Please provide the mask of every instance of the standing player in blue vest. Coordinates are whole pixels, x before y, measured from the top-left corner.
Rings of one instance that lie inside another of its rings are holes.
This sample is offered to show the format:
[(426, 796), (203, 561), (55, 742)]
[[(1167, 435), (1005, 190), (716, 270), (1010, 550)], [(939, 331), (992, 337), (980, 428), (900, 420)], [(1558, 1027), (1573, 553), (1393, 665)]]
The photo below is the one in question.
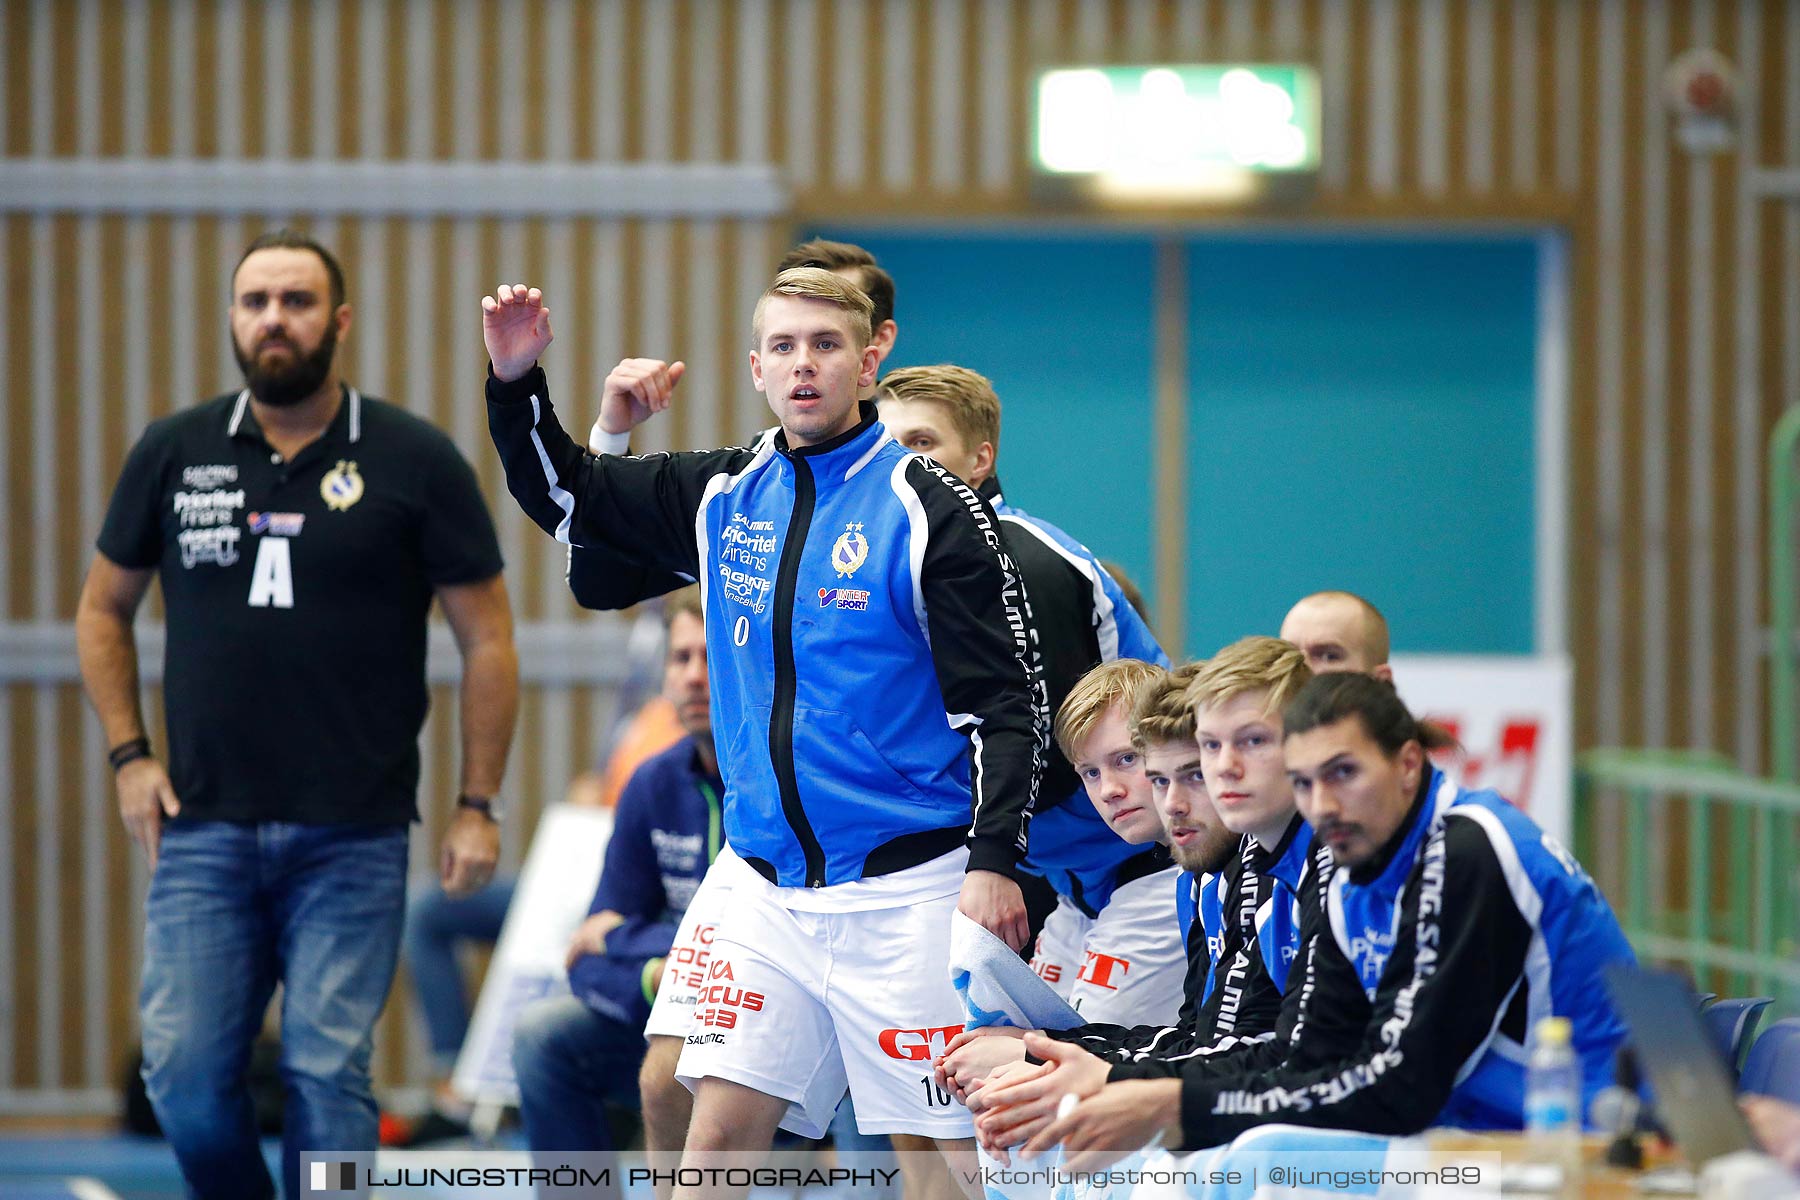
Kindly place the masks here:
[[(483, 300), (491, 431), (516, 499), (540, 525), (568, 544), (607, 544), (649, 567), (696, 576), (704, 598), (715, 729), (722, 731), (727, 837), (743, 861), (680, 1066), (696, 1093), (683, 1164), (702, 1166), (728, 1151), (765, 1151), (778, 1123), (817, 1137), (849, 1083), (864, 1131), (925, 1135), (958, 1152), (969, 1148), (969, 1114), (938, 1091), (907, 1046), (961, 1024), (960, 1004), (945, 972), (951, 911), (959, 910), (1016, 948), (1027, 936), (1024, 900), (1010, 874), (1026, 847), (1026, 822), (1037, 791), (1044, 716), (1034, 688), (1023, 592), (990, 507), (946, 470), (896, 444), (857, 393), (876, 373), (868, 297), (828, 271), (803, 267), (783, 272), (756, 306), (751, 372), (781, 424), (748, 447), (635, 458), (588, 455), (557, 424), (538, 357), (550, 342), (549, 316), (536, 289), (507, 285)], [(630, 373), (613, 373), (603, 405), (650, 408)]]
[[(644, 1032), (649, 1045), (639, 1076), (646, 1151), (653, 1166), (675, 1165), (691, 1118), (692, 1098), (676, 1077), (676, 1069), (710, 957), (718, 916), (729, 908), (735, 852), (725, 846), (722, 865), (709, 872), (682, 923), (673, 952), (678, 962), (665, 974)], [(569, 547), (567, 581), (576, 600), (585, 607), (606, 610), (627, 607), (689, 582), (681, 573), (648, 568), (607, 546)], [(872, 300), (871, 326), (878, 371), (897, 341), (894, 281), (868, 250), (852, 244), (816, 239), (792, 247), (781, 259), (778, 271), (803, 266), (828, 270), (864, 292)], [(632, 371), (644, 407), (603, 411), (590, 429), (589, 448), (593, 453), (628, 453), (631, 430), (642, 416), (667, 401), (685, 370), (684, 364), (637, 358), (620, 365)], [(841, 1104), (830, 1133), (840, 1150), (869, 1151), (887, 1148), (888, 1139), (859, 1134), (852, 1103)], [(1036, 557), (1020, 563), (1029, 593), (1039, 594), (1044, 586)], [(899, 1134), (892, 1146), (903, 1151), (930, 1150), (929, 1141)], [(1058, 559), (1051, 587), (1074, 586), (1062, 578), (1069, 569)], [(880, 387), (874, 381), (859, 390), (859, 400), (874, 400)], [(944, 455), (909, 445), (948, 466)], [(1028, 861), (1021, 869), (1028, 876), (1036, 867)]]
[(1604, 967), (1633, 957), (1616, 920), (1591, 879), (1562, 846), (1494, 791), (1464, 791), (1430, 765), (1425, 753), (1434, 731), (1413, 719), (1389, 683), (1358, 673), (1332, 673), (1315, 677), (1284, 711), (1284, 755), (1299, 805), (1330, 860), (1308, 879), (1298, 983), (1288, 991), (1276, 1040), (1215, 1058), (1114, 1066), (1105, 1088), (1039, 1134), (1033, 1143), (1108, 1154), (1141, 1146), (1161, 1132), (1166, 1144), (1191, 1149), (1219, 1145), (1268, 1122), (1379, 1135), (1409, 1135), (1434, 1125), (1503, 1130), (1523, 1127), (1527, 1039), (1542, 1018), (1555, 1014), (1570, 1019), (1586, 1104), (1611, 1080), (1612, 1060), (1626, 1030), (1601, 985)]
[[(707, 873), (678, 931), (670, 969), (665, 971), (645, 1031), (648, 1046), (638, 1078), (646, 1153), (655, 1169), (676, 1166), (691, 1115), (692, 1097), (676, 1077), (677, 1066), (708, 965), (718, 917), (729, 908), (736, 855), (728, 844), (722, 848), (722, 863)], [(585, 607), (607, 611), (628, 607), (692, 582), (680, 572), (647, 567), (606, 545), (570, 546), (566, 579), (576, 600)], [(845, 243), (814, 239), (791, 248), (781, 259), (779, 270), (805, 265), (831, 271), (870, 296), (872, 345), (877, 354), (877, 370), (893, 348), (899, 330), (894, 318), (895, 282), (866, 249)], [(618, 405), (603, 410), (589, 432), (589, 449), (596, 454), (627, 454), (632, 429), (657, 406), (665, 405), (685, 370), (684, 364), (636, 358), (620, 364), (619, 372), (629, 372), (639, 405)], [(858, 1135), (852, 1105), (843, 1104), (830, 1131), (840, 1150), (871, 1151), (885, 1147), (885, 1139)], [(859, 400), (873, 399), (874, 381), (859, 390)], [(929, 1149), (928, 1144), (909, 1145), (901, 1138), (901, 1149)]]
[[(1076, 681), (1097, 664), (1131, 658), (1153, 666), (1167, 662), (1153, 635), (1116, 580), (1085, 547), (1058, 529), (1010, 505), (1001, 492), (996, 470), (1002, 408), (990, 381), (972, 370), (945, 365), (898, 369), (874, 390), (884, 424), (899, 443), (951, 469), (996, 507), (1005, 544), (1026, 584), (1048, 703), (1058, 709)], [(1033, 817), (1032, 851), (1019, 869), (1048, 881), (1060, 900), (1038, 940), (1034, 968), (1096, 1021), (1172, 1020), (1179, 1006), (1180, 976), (1158, 980), (1184, 961), (1179, 926), (1145, 910), (1146, 888), (1170, 866), (1154, 845), (1134, 844), (1115, 835), (1083, 790), (1061, 747), (1052, 742), (1047, 755), (1040, 803)], [(660, 1060), (665, 1034), (686, 1034), (683, 982), (689, 971), (659, 997), (649, 1028), (653, 1046), (642, 1075), (648, 1141), (666, 1144), (665, 1129), (686, 1124), (685, 1105), (672, 1104)], [(864, 250), (826, 242), (796, 248), (846, 276), (870, 283), (878, 317), (892, 310), (892, 285)], [(711, 879), (681, 937), (696, 959), (710, 953), (699, 939), (709, 931), (709, 914), (721, 910), (718, 881)], [(603, 549), (572, 550), (571, 565), (609, 556)], [(1134, 889), (1135, 904), (1112, 905), (1114, 889), (1125, 884)], [(603, 591), (609, 604), (633, 597), (614, 582)], [(891, 315), (876, 340), (878, 350), (892, 345)], [(580, 593), (589, 600), (600, 596), (589, 570)], [(619, 579), (645, 578), (645, 572), (626, 570)], [(902, 1136), (895, 1147), (917, 1149)]]

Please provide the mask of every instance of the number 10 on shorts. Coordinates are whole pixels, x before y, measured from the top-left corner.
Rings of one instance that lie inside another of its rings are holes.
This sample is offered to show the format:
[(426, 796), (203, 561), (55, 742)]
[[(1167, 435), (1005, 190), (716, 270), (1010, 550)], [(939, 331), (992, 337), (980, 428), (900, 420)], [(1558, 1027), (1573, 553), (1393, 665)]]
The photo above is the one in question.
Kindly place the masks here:
[(938, 1085), (932, 1075), (926, 1075), (921, 1077), (926, 1108), (948, 1108), (952, 1103), (952, 1096)]

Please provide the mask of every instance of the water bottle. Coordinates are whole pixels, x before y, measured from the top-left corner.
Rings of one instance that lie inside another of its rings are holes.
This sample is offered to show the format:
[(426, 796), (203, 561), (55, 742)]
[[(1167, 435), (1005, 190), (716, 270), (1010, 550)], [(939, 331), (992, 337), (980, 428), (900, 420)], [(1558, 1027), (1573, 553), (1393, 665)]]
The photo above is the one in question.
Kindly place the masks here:
[(1571, 1022), (1566, 1018), (1551, 1016), (1538, 1021), (1527, 1066), (1525, 1099), (1526, 1141), (1532, 1165), (1555, 1169), (1562, 1194), (1572, 1194), (1580, 1168), (1582, 1096), (1582, 1075), (1571, 1044)]

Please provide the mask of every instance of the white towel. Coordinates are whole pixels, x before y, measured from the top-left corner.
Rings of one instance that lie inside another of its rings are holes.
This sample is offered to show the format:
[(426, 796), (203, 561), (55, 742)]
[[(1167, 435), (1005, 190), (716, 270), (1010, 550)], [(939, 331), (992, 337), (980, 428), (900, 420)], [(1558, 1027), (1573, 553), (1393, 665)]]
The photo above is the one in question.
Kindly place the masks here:
[(950, 949), (950, 977), (968, 1013), (967, 1027), (1010, 1026), (1031, 1029), (1064, 1029), (1083, 1024), (1083, 1018), (1028, 966), (1005, 942), (959, 911), (953, 914)]

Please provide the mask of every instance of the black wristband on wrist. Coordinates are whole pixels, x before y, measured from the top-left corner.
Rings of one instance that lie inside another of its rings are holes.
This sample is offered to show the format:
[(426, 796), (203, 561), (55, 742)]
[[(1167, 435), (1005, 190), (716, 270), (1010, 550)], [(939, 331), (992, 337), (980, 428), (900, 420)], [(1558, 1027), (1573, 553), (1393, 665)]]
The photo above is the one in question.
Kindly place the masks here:
[(458, 797), (456, 804), (458, 808), (470, 809), (481, 813), (491, 821), (497, 822), (498, 818), (494, 810), (493, 802), (487, 798), (464, 794)]
[(108, 760), (115, 773), (127, 764), (142, 758), (151, 757), (150, 743), (146, 737), (138, 737), (113, 747), (108, 754)]

